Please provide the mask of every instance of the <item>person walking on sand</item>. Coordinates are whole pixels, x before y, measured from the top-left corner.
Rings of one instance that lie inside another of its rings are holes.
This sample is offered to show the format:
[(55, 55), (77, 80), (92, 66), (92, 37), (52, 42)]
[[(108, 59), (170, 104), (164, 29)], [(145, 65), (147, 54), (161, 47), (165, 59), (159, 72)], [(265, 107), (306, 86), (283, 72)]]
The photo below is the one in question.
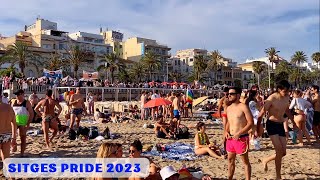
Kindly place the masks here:
[(248, 154), (249, 144), (249, 136), (248, 131), (252, 128), (253, 124), (253, 119), (252, 115), (248, 106), (240, 102), (241, 91), (242, 92), (241, 88), (235, 87), (230, 87), (228, 94), (228, 101), (232, 104), (227, 107), (226, 112), (227, 116), (226, 121), (226, 128), (224, 133), (227, 140), (226, 145), (226, 150), (228, 154), (228, 179), (231, 180), (233, 177), (235, 169), (235, 164), (236, 154), (240, 155), (245, 168), (245, 175), (247, 180), (251, 178), (251, 166), (249, 160)]
[(83, 97), (80, 92), (80, 88), (78, 86), (76, 89), (76, 93), (71, 96), (70, 99), (69, 104), (71, 107), (71, 115), (70, 129), (73, 129), (74, 123), (76, 120), (76, 128), (78, 129), (80, 125), (80, 122), (82, 115), (83, 112), (87, 112), (85, 110), (85, 105), (83, 99)]
[(3, 103), (1, 99), (1, 94), (2, 89), (0, 87), (0, 125), (1, 123), (0, 130), (0, 145), (1, 155), (2, 161), (3, 161), (10, 156), (10, 145), (12, 146), (16, 146), (16, 138), (17, 134), (16, 133), (17, 127), (16, 123), (15, 114), (11, 106), (6, 103)]
[(147, 101), (147, 96), (145, 91), (142, 91), (142, 94), (140, 98), (141, 104), (141, 119), (144, 120), (146, 119), (146, 111), (144, 107), (144, 105)]
[[(20, 156), (23, 157), (27, 145), (26, 140), (26, 133), (28, 129), (33, 118), (34, 114), (32, 107), (29, 101), (24, 99), (26, 98), (24, 96), (24, 92), (21, 88), (14, 93), (16, 95), (16, 99), (11, 102), (11, 105), (15, 113), (17, 127), (19, 131), (19, 135), (21, 140), (21, 147)], [(17, 149), (17, 148), (15, 145), (12, 150), (13, 150), (14, 153)]]
[[(52, 149), (51, 148), (50, 142), (53, 146), (53, 140), (56, 135), (57, 135), (58, 129), (58, 123), (57, 119), (59, 116), (62, 110), (61, 106), (60, 105), (56, 100), (52, 99), (52, 90), (48, 89), (46, 93), (46, 98), (40, 101), (36, 107), (35, 108), (36, 113), (40, 115), (42, 118), (42, 126), (44, 134), (45, 142), (46, 142), (46, 146), (48, 149)], [(49, 128), (53, 130), (52, 136), (49, 142)], [(58, 108), (58, 112), (56, 114), (55, 112), (55, 108)], [(43, 108), (43, 112), (40, 112), (40, 108), (42, 107)]]
[(281, 179), (281, 165), (282, 159), (286, 154), (286, 148), (288, 132), (288, 122), (285, 120), (284, 115), (288, 116), (292, 123), (295, 129), (297, 127), (293, 121), (293, 117), (289, 109), (289, 104), (290, 98), (288, 94), (289, 93), (290, 85), (287, 80), (283, 80), (278, 82), (276, 88), (277, 92), (276, 92), (269, 96), (265, 102), (264, 107), (262, 108), (258, 117), (257, 130), (259, 132), (260, 125), (262, 118), (267, 111), (268, 113), (268, 118), (266, 122), (266, 129), (269, 136), (275, 149), (276, 153), (270, 156), (263, 159), (262, 162), (264, 166), (264, 170), (266, 171), (268, 170), (267, 163), (275, 159), (276, 175), (277, 180)]

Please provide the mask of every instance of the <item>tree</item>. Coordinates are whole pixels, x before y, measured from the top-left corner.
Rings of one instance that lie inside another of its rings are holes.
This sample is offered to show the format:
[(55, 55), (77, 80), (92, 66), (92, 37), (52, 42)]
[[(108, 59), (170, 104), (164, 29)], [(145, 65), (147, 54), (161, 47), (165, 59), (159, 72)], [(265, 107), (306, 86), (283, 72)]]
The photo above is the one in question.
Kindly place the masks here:
[(37, 71), (39, 71), (38, 69), (38, 65), (41, 64), (40, 60), (37, 58), (38, 56), (30, 51), (28, 46), (27, 44), (23, 42), (18, 41), (12, 45), (11, 44), (8, 48), (8, 52), (6, 56), (6, 59), (10, 59), (10, 62), (13, 64), (18, 64), (19, 67), (22, 75), (24, 76), (24, 71), (27, 65), (32, 65), (36, 67)]
[(97, 68), (98, 71), (102, 70), (102, 69), (106, 71), (106, 72), (109, 71), (111, 75), (111, 83), (115, 82), (114, 81), (114, 73), (115, 71), (119, 71), (123, 69), (125, 69), (124, 61), (125, 61), (124, 59), (120, 58), (117, 54), (113, 53), (108, 53), (110, 54), (106, 54), (103, 59), (100, 60), (100, 63), (104, 63)]
[(274, 69), (273, 64), (278, 62), (279, 60), (279, 58), (278, 53), (281, 51), (277, 51), (275, 47), (271, 47), (267, 49), (265, 49), (266, 56), (267, 54), (268, 59), (271, 64), (270, 79), (270, 85), (272, 89), (274, 87), (274, 83), (271, 83), (271, 79), (274, 79), (274, 75), (273, 70)]
[(62, 60), (60, 59), (59, 55), (55, 53), (51, 53), (50, 57), (45, 64), (45, 68), (51, 71), (54, 71), (60, 69), (63, 65), (64, 64)]
[(261, 74), (265, 69), (267, 65), (265, 62), (258, 61), (254, 61), (253, 64), (253, 70), (258, 76), (258, 86), (260, 86), (260, 76)]
[(217, 50), (213, 50), (215, 51), (211, 52), (210, 57), (210, 61), (209, 59), (207, 70), (213, 70), (215, 74), (215, 80), (216, 82), (214, 83), (217, 83), (217, 74), (219, 67), (220, 69), (222, 65), (223, 67), (223, 63), (220, 62), (221, 59), (223, 59), (223, 57), (219, 51)]
[(265, 49), (266, 56), (267, 55), (269, 61), (270, 61), (272, 67), (272, 71), (274, 67), (273, 68), (273, 63), (274, 63), (278, 62), (279, 58), (278, 53), (281, 51), (277, 51), (275, 47), (271, 47), (267, 49)]
[(125, 82), (126, 83), (132, 81), (129, 79), (129, 75), (126, 69), (125, 68), (121, 68), (123, 69), (120, 69), (117, 75), (118, 80), (121, 82)]
[(314, 53), (313, 53), (311, 57), (314, 62), (317, 63), (317, 66), (319, 70), (320, 56), (320, 52), (316, 52)]
[(176, 72), (171, 72), (171, 74), (170, 72), (168, 76), (170, 77), (170, 80), (171, 78), (174, 82), (178, 81), (182, 81), (180, 80), (185, 76), (183, 74)]
[(153, 80), (152, 72), (153, 74), (154, 72), (159, 70), (161, 68), (162, 64), (160, 60), (159, 61), (159, 56), (154, 53), (150, 51), (151, 52), (148, 52), (143, 56), (141, 60), (143, 65), (144, 65), (147, 70), (149, 73), (150, 80)]
[(79, 69), (79, 68), (82, 64), (83, 66), (86, 61), (86, 56), (88, 56), (88, 52), (87, 52), (83, 50), (77, 45), (71, 45), (68, 50), (65, 51), (69, 54), (68, 55), (67, 59), (70, 63), (70, 64), (73, 68), (74, 74), (74, 78), (77, 78), (77, 73)]
[(296, 65), (297, 65), (298, 72), (297, 72), (299, 77), (298, 78), (298, 85), (300, 85), (302, 75), (301, 77), (300, 72), (300, 68), (302, 63), (307, 62), (307, 57), (303, 51), (296, 51), (294, 55), (291, 58), (291, 63), (295, 64)]
[(204, 73), (206, 72), (207, 68), (208, 59), (203, 55), (198, 55), (194, 57), (194, 68), (193, 73), (194, 71), (194, 76), (195, 80), (200, 81), (202, 78), (203, 80)]
[(135, 62), (132, 67), (129, 71), (129, 73), (130, 77), (131, 77), (136, 80), (138, 80), (135, 82), (141, 82), (142, 78), (143, 76), (144, 78), (145, 72), (145, 67), (142, 62)]

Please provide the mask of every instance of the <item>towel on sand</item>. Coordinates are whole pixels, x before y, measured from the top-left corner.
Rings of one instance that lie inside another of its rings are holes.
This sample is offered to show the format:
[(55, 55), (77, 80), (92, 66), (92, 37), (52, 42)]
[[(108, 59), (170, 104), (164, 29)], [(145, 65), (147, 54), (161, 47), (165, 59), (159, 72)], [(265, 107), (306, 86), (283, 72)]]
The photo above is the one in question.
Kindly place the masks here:
[(177, 143), (167, 144), (165, 146), (166, 151), (162, 151), (160, 152), (154, 147), (151, 151), (147, 152), (144, 152), (143, 155), (148, 156), (159, 156), (164, 159), (179, 160), (179, 161), (186, 160), (193, 160), (197, 159), (197, 155), (194, 153), (194, 149), (193, 145), (189, 144), (182, 143), (180, 142), (175, 142)]

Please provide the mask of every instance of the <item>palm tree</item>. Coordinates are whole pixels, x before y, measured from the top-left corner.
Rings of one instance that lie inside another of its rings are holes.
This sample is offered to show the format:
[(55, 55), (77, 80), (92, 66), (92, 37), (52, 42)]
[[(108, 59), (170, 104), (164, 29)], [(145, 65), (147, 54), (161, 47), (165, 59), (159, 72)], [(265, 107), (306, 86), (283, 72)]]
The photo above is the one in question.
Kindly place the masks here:
[(169, 73), (170, 80), (171, 78), (174, 82), (178, 81), (182, 81), (180, 80), (185, 76), (181, 73), (176, 72), (173, 72)]
[(271, 47), (267, 49), (265, 49), (265, 52), (268, 58), (270, 63), (271, 63), (272, 69), (273, 71), (273, 63), (277, 62), (279, 59), (278, 53), (281, 51), (277, 51), (275, 47)]
[(86, 57), (88, 54), (87, 52), (83, 50), (77, 45), (73, 46), (69, 46), (71, 47), (67, 50), (66, 51), (68, 54), (67, 60), (71, 63), (70, 64), (73, 68), (74, 74), (74, 78), (77, 78), (77, 73), (79, 69), (79, 68), (82, 64), (83, 66), (86, 61)]
[(289, 76), (292, 72), (292, 68), (290, 64), (286, 61), (281, 61), (277, 66), (275, 70), (276, 77), (275, 80), (277, 81), (284, 80), (288, 80), (289, 78)]
[(39, 71), (37, 66), (41, 64), (40, 60), (36, 57), (36, 55), (31, 52), (27, 44), (23, 42), (18, 41), (12, 45), (11, 44), (8, 48), (8, 53), (6, 58), (10, 59), (11, 63), (14, 64), (18, 64), (21, 72), (22, 76), (24, 76), (24, 71), (27, 65), (32, 65), (36, 67), (37, 71)]
[(106, 54), (103, 59), (100, 60), (100, 63), (104, 63), (98, 67), (97, 70), (99, 71), (103, 69), (107, 72), (108, 71), (110, 72), (111, 78), (111, 83), (115, 82), (114, 81), (114, 73), (115, 71), (119, 71), (123, 69), (125, 69), (124, 61), (125, 61), (124, 59), (120, 58), (117, 54), (113, 53), (108, 53), (110, 54)]
[(206, 72), (208, 64), (208, 62), (207, 58), (203, 55), (198, 55), (194, 57), (194, 70), (195, 80), (199, 81), (203, 78), (203, 74)]
[(132, 80), (130, 78), (129, 80), (129, 75), (126, 69), (120, 69), (118, 73), (117, 74), (117, 78), (118, 78), (120, 82), (125, 82), (126, 83)]
[(266, 64), (265, 62), (258, 61), (254, 61), (253, 64), (253, 70), (258, 76), (258, 85), (260, 88), (260, 77), (261, 73), (265, 70)]
[(154, 80), (153, 79), (152, 73), (153, 73), (161, 68), (162, 65), (160, 59), (159, 61), (159, 56), (155, 54), (152, 52), (147, 52), (142, 58), (141, 60), (144, 66), (145, 66), (149, 73), (150, 79), (150, 80)]
[(144, 77), (145, 71), (145, 66), (141, 63), (143, 62), (135, 62), (132, 67), (133, 68), (130, 68), (129, 72), (130, 76), (139, 81), (136, 82), (141, 82), (142, 77)]
[(215, 80), (216, 82), (214, 83), (217, 83), (217, 74), (218, 70), (222, 65), (223, 67), (223, 63), (219, 61), (224, 58), (223, 57), (219, 51), (217, 50), (213, 50), (215, 51), (211, 52), (210, 57), (210, 61), (209, 59), (207, 70), (213, 70), (215, 74)]
[[(291, 63), (295, 64), (296, 66), (297, 64), (298, 74), (300, 74), (300, 71), (301, 63), (307, 62), (307, 58), (306, 54), (302, 51), (296, 51), (294, 55), (291, 58)], [(298, 79), (298, 83), (300, 86), (301, 78), (301, 74), (300, 77)]]
[(320, 52), (316, 52), (314, 53), (313, 53), (311, 57), (314, 62), (317, 63), (317, 67), (319, 70), (320, 56)]
[(58, 54), (54, 53), (53, 52), (50, 56), (49, 60), (46, 63), (45, 68), (51, 71), (54, 71), (59, 69), (63, 66), (63, 62), (60, 58)]

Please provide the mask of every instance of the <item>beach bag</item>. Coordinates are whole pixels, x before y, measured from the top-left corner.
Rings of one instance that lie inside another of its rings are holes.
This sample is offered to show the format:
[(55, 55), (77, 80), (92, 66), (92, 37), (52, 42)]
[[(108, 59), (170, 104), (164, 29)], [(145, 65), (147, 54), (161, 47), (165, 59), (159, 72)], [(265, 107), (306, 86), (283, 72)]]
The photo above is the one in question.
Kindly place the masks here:
[(73, 140), (75, 140), (77, 135), (77, 133), (72, 129), (69, 130), (68, 139)]
[(95, 126), (91, 126), (89, 129), (89, 139), (94, 139), (99, 136), (99, 132), (97, 127)]
[(179, 128), (179, 133), (177, 134), (177, 138), (180, 139), (188, 139), (190, 134), (188, 130), (190, 130), (185, 126)]
[(110, 135), (110, 131), (108, 127), (106, 127), (102, 134), (102, 136), (106, 139), (110, 139), (111, 138)]

